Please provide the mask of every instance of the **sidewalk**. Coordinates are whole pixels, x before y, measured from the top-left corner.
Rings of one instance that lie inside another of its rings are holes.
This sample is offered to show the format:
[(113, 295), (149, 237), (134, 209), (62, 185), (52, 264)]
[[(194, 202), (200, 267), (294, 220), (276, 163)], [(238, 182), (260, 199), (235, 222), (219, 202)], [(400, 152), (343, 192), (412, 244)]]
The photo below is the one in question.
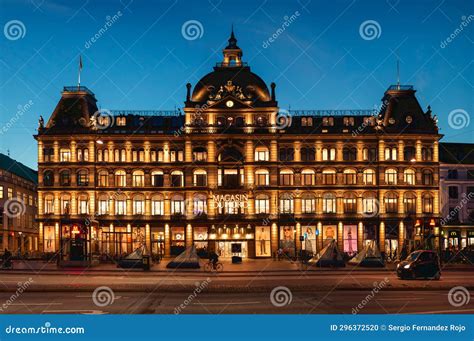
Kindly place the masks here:
[[(344, 268), (319, 268), (312, 266), (304, 266), (299, 262), (292, 262), (288, 260), (277, 261), (270, 259), (263, 259), (257, 260), (253, 259), (249, 259), (240, 264), (233, 264), (229, 261), (222, 261), (224, 268), (224, 273), (234, 274), (251, 273), (293, 273), (302, 271), (309, 272), (348, 272), (352, 271), (363, 272), (393, 272), (396, 267), (395, 263), (386, 264), (385, 268), (364, 268), (348, 265)], [(153, 264), (149, 272), (145, 272), (141, 269), (125, 269), (119, 268), (114, 264), (101, 264), (97, 266), (85, 267), (77, 267), (59, 268), (56, 264), (42, 261), (14, 261), (14, 265), (13, 270), (2, 270), (5, 271), (19, 273), (37, 273), (46, 274), (50, 273), (55, 274), (62, 273), (81, 273), (85, 274), (110, 273), (116, 274), (123, 273), (129, 274), (135, 272), (143, 274), (164, 272), (171, 273), (201, 273), (204, 262), (201, 262), (201, 269), (167, 269), (166, 266), (171, 259), (165, 259), (161, 263)], [(474, 272), (474, 266), (465, 264), (450, 264), (442, 266), (444, 271), (463, 271)]]

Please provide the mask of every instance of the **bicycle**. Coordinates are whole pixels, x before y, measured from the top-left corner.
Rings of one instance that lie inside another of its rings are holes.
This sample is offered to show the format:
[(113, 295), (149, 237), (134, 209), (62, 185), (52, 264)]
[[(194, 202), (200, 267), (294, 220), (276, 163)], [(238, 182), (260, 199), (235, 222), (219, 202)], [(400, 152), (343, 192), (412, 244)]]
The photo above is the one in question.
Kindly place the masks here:
[(222, 272), (224, 268), (223, 264), (219, 262), (218, 261), (215, 265), (215, 268), (213, 262), (209, 261), (204, 266), (204, 271), (209, 272)]

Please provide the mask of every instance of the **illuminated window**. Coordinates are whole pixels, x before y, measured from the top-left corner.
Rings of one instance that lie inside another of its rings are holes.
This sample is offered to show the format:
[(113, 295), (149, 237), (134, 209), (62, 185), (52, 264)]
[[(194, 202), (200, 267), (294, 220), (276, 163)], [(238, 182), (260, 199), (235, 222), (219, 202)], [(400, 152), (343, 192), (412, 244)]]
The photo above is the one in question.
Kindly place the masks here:
[(366, 161), (374, 162), (377, 161), (377, 149), (372, 147), (370, 148), (364, 148), (363, 151), (363, 160)]
[(336, 149), (334, 148), (323, 148), (322, 151), (322, 157), (323, 161), (332, 161), (336, 160)]
[(396, 185), (397, 183), (397, 173), (396, 169), (390, 168), (388, 168), (385, 172), (385, 183), (389, 185)]
[(268, 186), (269, 184), (269, 174), (268, 170), (262, 169), (260, 169), (255, 172), (255, 185), (260, 186)]
[(118, 117), (116, 118), (116, 122), (117, 126), (125, 126), (126, 124), (126, 117), (121, 116), (123, 117)]
[(44, 214), (53, 214), (54, 212), (54, 197), (51, 195), (46, 195), (44, 199)]
[(89, 214), (89, 204), (87, 195), (83, 194), (81, 194), (78, 199), (78, 213), (81, 214)]
[(325, 193), (323, 196), (323, 213), (330, 213), (328, 214), (336, 213), (336, 196), (332, 193)]
[(77, 173), (77, 185), (80, 186), (88, 186), (89, 182), (89, 175), (88, 170), (79, 170)]
[(269, 152), (268, 148), (263, 146), (260, 146), (255, 149), (255, 161), (269, 161)]
[(429, 213), (429, 214), (433, 213), (433, 209), (434, 199), (430, 194), (424, 194), (422, 200), (422, 207), (423, 213)]
[(132, 172), (132, 183), (134, 187), (142, 187), (145, 185), (144, 182), (144, 172), (140, 170), (139, 170)]
[(173, 171), (171, 174), (171, 186), (174, 187), (183, 187), (184, 185), (184, 176), (182, 171)]
[(345, 117), (344, 116), (343, 121), (344, 126), (354, 126), (354, 117)]
[(60, 151), (60, 161), (63, 162), (70, 162), (71, 160), (71, 154), (70, 149), (61, 148)]
[(385, 150), (385, 160), (388, 161), (395, 161), (397, 160), (397, 156), (398, 152), (396, 147), (386, 147)]
[(405, 184), (410, 185), (415, 185), (415, 171), (412, 169), (406, 169), (404, 172), (404, 180)]
[(145, 214), (145, 202), (144, 197), (140, 195), (133, 198), (133, 214), (136, 215), (141, 215)]
[(159, 187), (163, 187), (164, 183), (164, 176), (163, 171), (159, 170), (156, 170), (151, 173), (152, 186)]
[(344, 184), (351, 185), (353, 185), (357, 183), (357, 175), (355, 170), (351, 169), (345, 169), (343, 173), (344, 175)]
[(294, 184), (294, 174), (292, 170), (286, 169), (280, 171), (280, 185), (283, 186), (290, 186)]
[(193, 185), (195, 186), (199, 186), (203, 187), (207, 185), (207, 172), (204, 170), (200, 169), (193, 171)]
[(255, 213), (258, 214), (269, 214), (270, 212), (270, 200), (268, 195), (262, 194), (258, 194), (255, 199)]
[(196, 194), (193, 198), (193, 214), (196, 215), (206, 214), (207, 212), (207, 198), (205, 195), (201, 194)]
[(345, 192), (343, 201), (344, 211), (346, 213), (356, 213), (357, 211), (357, 198), (355, 194), (353, 193), (346, 193)]
[(118, 215), (126, 215), (126, 199), (124, 196), (120, 196), (115, 199), (115, 214)]
[(160, 195), (152, 197), (152, 215), (160, 215), (158, 216), (164, 215), (164, 200), (163, 196)]
[(171, 200), (171, 213), (174, 215), (180, 215), (185, 214), (185, 203), (183, 197), (180, 195), (174, 195)]
[(104, 171), (99, 171), (98, 176), (98, 186), (101, 187), (106, 187), (108, 186), (108, 182), (109, 176), (108, 172), (103, 170)]
[(405, 193), (404, 198), (404, 212), (410, 214), (416, 213), (416, 195), (412, 193)]
[(303, 169), (301, 173), (301, 184), (304, 186), (313, 186), (315, 183), (315, 174), (314, 170), (310, 169)]
[(334, 118), (332, 117), (323, 117), (322, 124), (324, 126), (334, 126)]
[(331, 169), (324, 169), (322, 173), (323, 184), (336, 184), (336, 171)]
[(294, 202), (293, 197), (289, 194), (285, 194), (280, 197), (280, 213), (283, 214), (293, 214), (294, 212)]
[(315, 196), (311, 193), (304, 193), (301, 198), (302, 208), (302, 213), (305, 214), (315, 213), (316, 211), (316, 200)]
[(114, 176), (115, 184), (116, 187), (125, 187), (126, 185), (126, 172), (123, 170), (119, 170), (117, 171), (116, 171)]
[(375, 179), (376, 181), (375, 172), (373, 169), (365, 169), (363, 172), (363, 181), (365, 185), (375, 185)]
[(378, 204), (375, 195), (371, 194), (365, 194), (364, 193), (362, 202), (363, 206), (363, 213), (366, 214), (370, 215), (377, 214), (378, 212)]
[(395, 193), (390, 192), (386, 194), (384, 199), (385, 209), (386, 213), (397, 213), (398, 209), (398, 199)]

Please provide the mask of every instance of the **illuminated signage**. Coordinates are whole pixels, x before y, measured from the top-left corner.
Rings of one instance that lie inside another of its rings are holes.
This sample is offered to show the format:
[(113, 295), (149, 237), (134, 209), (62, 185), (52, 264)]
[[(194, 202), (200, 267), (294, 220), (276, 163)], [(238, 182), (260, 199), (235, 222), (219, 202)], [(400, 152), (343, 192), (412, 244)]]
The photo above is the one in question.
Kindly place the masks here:
[(225, 194), (223, 195), (213, 195), (213, 199), (215, 207), (218, 208), (222, 208), (226, 206), (231, 206), (235, 207), (246, 208), (248, 204), (248, 195), (246, 194)]

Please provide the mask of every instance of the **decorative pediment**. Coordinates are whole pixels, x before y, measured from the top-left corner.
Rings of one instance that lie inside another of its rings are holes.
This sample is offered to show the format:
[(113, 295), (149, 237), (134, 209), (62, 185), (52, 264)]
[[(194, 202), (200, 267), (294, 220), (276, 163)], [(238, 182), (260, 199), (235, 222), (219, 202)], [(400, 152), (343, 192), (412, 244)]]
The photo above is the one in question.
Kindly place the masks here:
[(230, 109), (246, 109), (253, 108), (251, 104), (253, 102), (249, 101), (251, 100), (243, 101), (231, 95), (227, 95), (219, 100), (220, 101), (213, 101), (209, 100), (207, 101), (208, 107), (209, 108)]
[(213, 86), (208, 86), (209, 94), (209, 100), (214, 101), (218, 101), (228, 96), (232, 96), (238, 99), (243, 101), (252, 99), (252, 95), (249, 91), (244, 91), (240, 86), (233, 84), (232, 80), (228, 80), (225, 85), (221, 85), (218, 89)]

